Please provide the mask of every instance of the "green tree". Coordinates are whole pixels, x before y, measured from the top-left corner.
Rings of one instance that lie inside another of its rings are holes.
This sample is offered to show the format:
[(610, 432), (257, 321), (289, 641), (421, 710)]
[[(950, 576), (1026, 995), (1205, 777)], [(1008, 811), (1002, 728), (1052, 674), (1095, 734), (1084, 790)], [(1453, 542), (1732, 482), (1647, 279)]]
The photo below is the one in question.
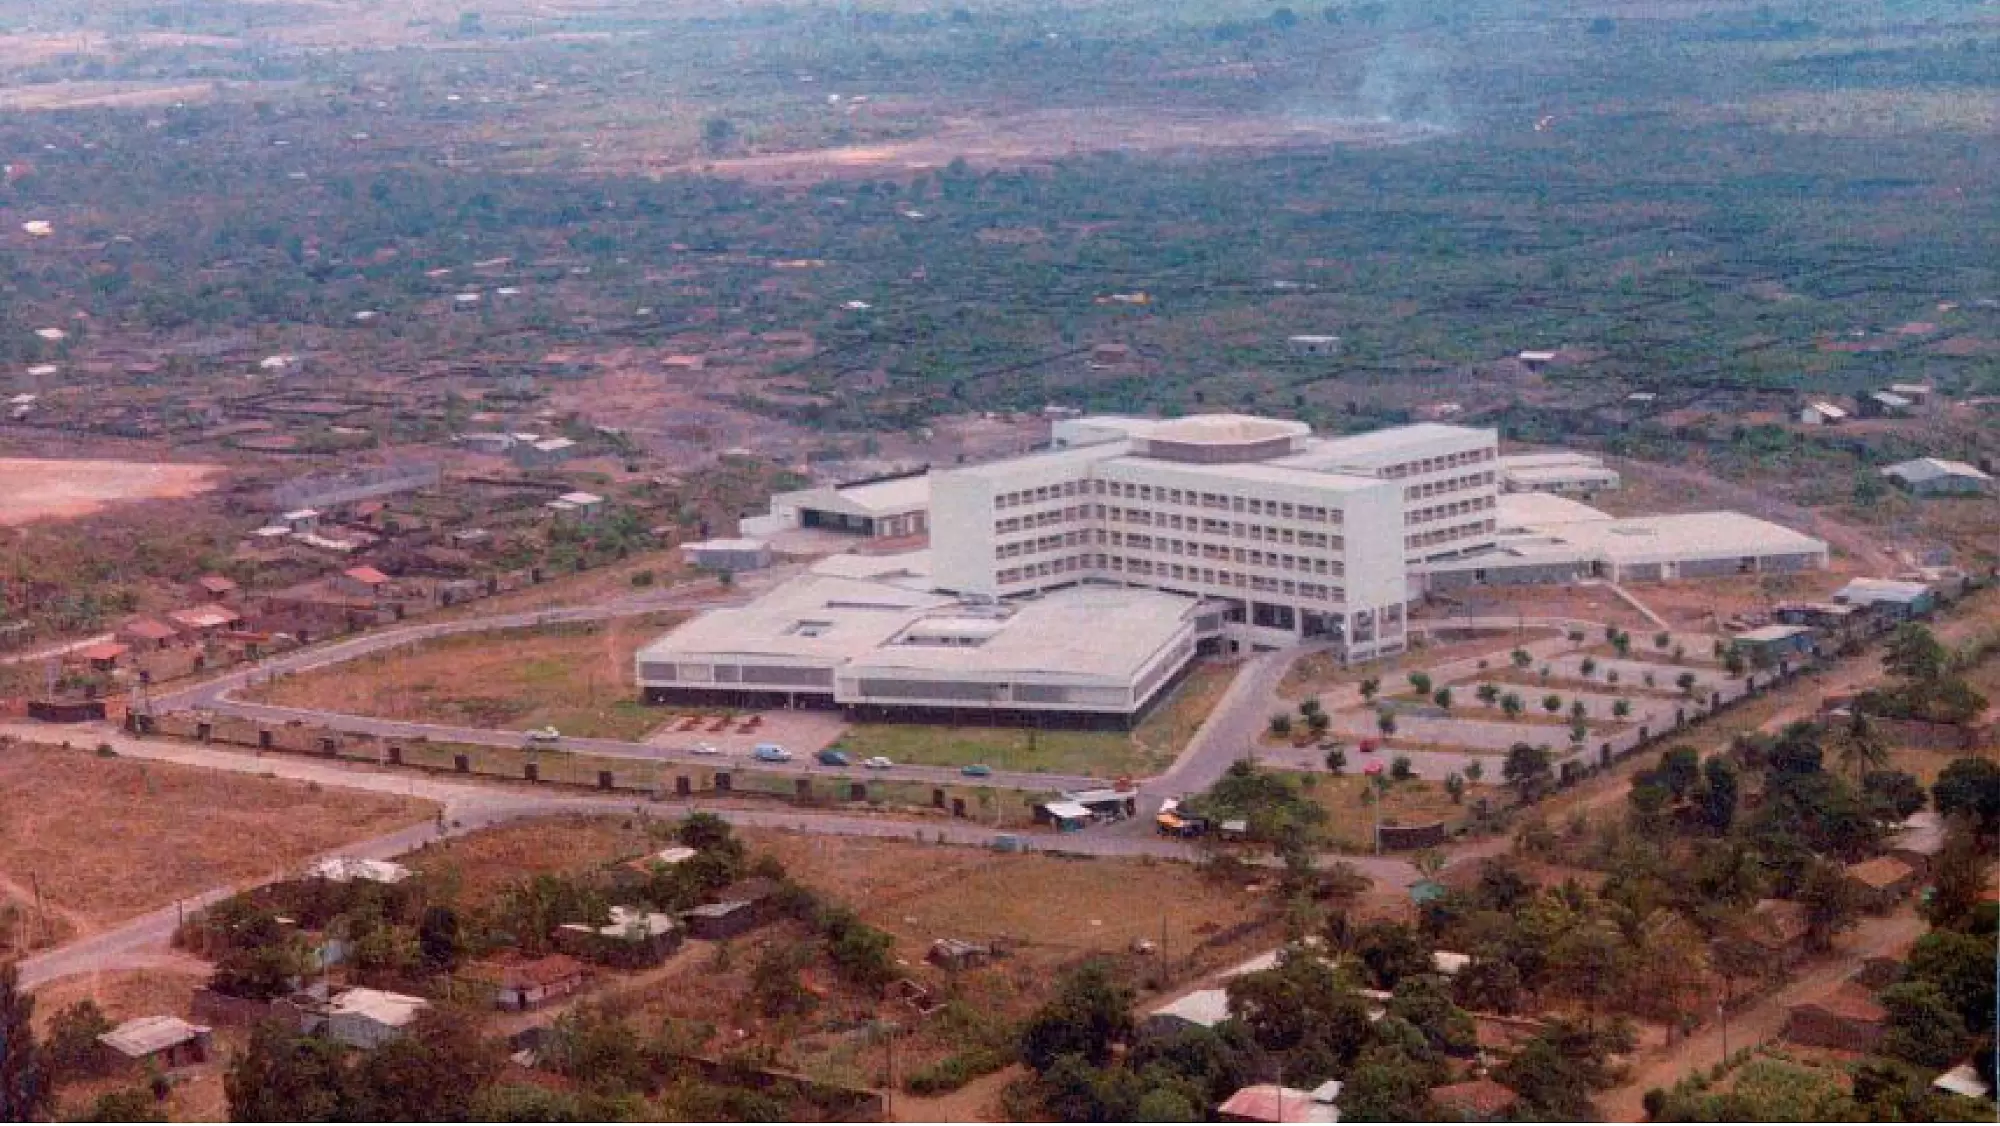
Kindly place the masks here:
[(1533, 662), (1533, 657), (1526, 649), (1516, 648), (1510, 652), (1510, 662), (1518, 669), (1527, 669)]
[(1928, 1068), (1947, 1068), (1965, 1052), (1968, 1042), (1966, 1027), (1957, 1009), (1936, 984), (1926, 980), (1898, 982), (1880, 993), (1880, 1000), (1888, 1015), (1881, 1047), (1883, 1054)]
[(1428, 696), (1432, 689), (1432, 676), (1426, 671), (1415, 671), (1407, 674), (1407, 679), (1414, 693), (1419, 697)]
[(65, 1081), (95, 1073), (101, 1058), (98, 1038), (115, 1027), (94, 1001), (86, 998), (57, 1011), (51, 1019), (43, 1046), (45, 1062), (54, 1080)]
[(1097, 1067), (1110, 1060), (1114, 1044), (1124, 1041), (1130, 1034), (1133, 993), (1113, 979), (1108, 964), (1092, 960), (1068, 975), (1050, 1000), (1028, 1020), (1021, 1033), (1020, 1054), (1023, 1062), (1039, 1073), (1046, 1072), (1063, 1056), (1076, 1056)]
[(1509, 691), (1501, 696), (1499, 702), (1500, 707), (1506, 717), (1510, 720), (1518, 719), (1525, 710), (1525, 705), (1520, 695)]
[(1525, 743), (1516, 743), (1509, 749), (1501, 772), (1507, 784), (1514, 786), (1523, 801), (1532, 801), (1551, 777), (1552, 765), (1549, 752), (1542, 748)]
[(1991, 936), (1970, 934), (1949, 930), (1934, 930), (1919, 939), (1911, 950), (1905, 981), (1930, 983), (1953, 1005), (1967, 1031), (1974, 1035), (1983, 1035), (1994, 1030), (1996, 994), (1993, 942)]
[(1268, 726), (1271, 735), (1281, 738), (1288, 737), (1292, 730), (1292, 715), (1288, 712), (1275, 712), (1269, 717)]
[(1324, 765), (1329, 773), (1338, 775), (1343, 773), (1347, 762), (1346, 751), (1338, 746), (1327, 750), (1324, 759)]
[(1939, 775), (1931, 790), (1932, 802), (1939, 815), (1947, 818), (1964, 816), (1982, 838), (1990, 839), (2000, 834), (2000, 764), (1984, 758), (1964, 757), (1950, 762)]
[(1282, 957), (1277, 967), (1233, 978), (1226, 985), (1230, 1015), (1241, 1022), (1259, 1048), (1280, 1058), (1288, 1078), (1305, 1085), (1336, 1076), (1351, 1063), (1370, 1035), (1367, 1006), (1335, 969), (1317, 957), (1292, 953)]
[(1924, 913), (1933, 927), (1963, 929), (1971, 922), (1986, 887), (1987, 856), (1985, 847), (1965, 818), (1955, 818), (1948, 826), (1942, 847), (1928, 867), (1933, 889)]
[(1467, 764), (1464, 772), (1468, 780), (1475, 784), (1482, 780), (1484, 771), (1483, 764), (1480, 760), (1474, 759)]
[(1630, 700), (1623, 698), (1615, 699), (1612, 705), (1612, 713), (1614, 717), (1621, 720), (1629, 718), (1632, 713), (1633, 707)]
[(1307, 727), (1310, 733), (1316, 737), (1323, 737), (1331, 727), (1331, 717), (1322, 710), (1307, 717)]
[(703, 144), (711, 154), (718, 154), (728, 149), (734, 141), (737, 135), (736, 125), (726, 117), (712, 116), (704, 120), (702, 128)]
[(1453, 690), (1449, 687), (1441, 687), (1436, 689), (1432, 696), (1433, 703), (1442, 710), (1449, 712), (1453, 705)]
[(1923, 808), (1929, 798), (1920, 780), (1914, 775), (1904, 771), (1890, 770), (1871, 770), (1863, 776), (1860, 783), (1863, 798), (1872, 816), (1883, 823), (1892, 825), (1903, 822)]
[(1344, 1083), (1339, 1102), (1342, 1122), (1425, 1122), (1440, 1120), (1431, 1103), (1427, 1082), (1429, 1067), (1394, 1048), (1370, 1047), (1359, 1059)]
[(1833, 864), (1815, 860), (1809, 867), (1798, 891), (1798, 899), (1806, 909), (1807, 930), (1805, 938), (1808, 948), (1820, 951), (1829, 950), (1833, 935), (1854, 925), (1856, 921), (1857, 907), (1852, 890), (1842, 869)]
[(42, 1048), (36, 1041), (32, 1024), (34, 998), (19, 988), (17, 968), (13, 962), (0, 962), (0, 1122), (33, 1122), (53, 1107), (54, 1079)]
[(1836, 760), (1846, 767), (1856, 788), (1862, 786), (1864, 772), (1887, 768), (1890, 748), (1873, 723), (1864, 712), (1854, 708), (1845, 720), (1830, 725), (1826, 731), (1826, 740), (1831, 743)]
[(767, 1017), (778, 1017), (808, 1012), (816, 1006), (818, 1000), (800, 981), (800, 973), (812, 958), (812, 946), (790, 946), (783, 944), (774, 944), (765, 948), (752, 968), (750, 983), (752, 996), (757, 1002), (759, 1010)]
[(1380, 677), (1370, 676), (1362, 679), (1359, 686), (1359, 690), (1364, 701), (1372, 704), (1380, 690)]
[(1551, 693), (1543, 697), (1541, 701), (1542, 709), (1552, 715), (1561, 712), (1563, 705), (1562, 699), (1559, 695)]
[(1385, 707), (1379, 710), (1376, 717), (1376, 724), (1380, 732), (1385, 738), (1394, 735), (1397, 729), (1397, 718), (1393, 711)]
[(444, 1006), (432, 1006), (420, 1013), (406, 1033), (367, 1052), (353, 1072), (352, 1081), (359, 1120), (381, 1122), (454, 1122), (471, 1120), (478, 1092), (497, 1078), (505, 1063), (505, 1054), (496, 1043), (483, 1038), (475, 1021), (463, 1012)]
[(536, 1123), (585, 1122), (594, 1120), (588, 1116), (581, 1100), (574, 1095), (530, 1084), (508, 1083), (489, 1086), (481, 1090), (473, 1101), (469, 1120), (477, 1122)]
[(1454, 805), (1461, 804), (1467, 787), (1465, 779), (1459, 772), (1451, 772), (1444, 780), (1444, 786)]
[(1490, 707), (1495, 705), (1500, 695), (1500, 689), (1494, 684), (1480, 684), (1475, 691), (1476, 698), (1483, 704)]
[(448, 905), (435, 904), (426, 908), (421, 917), (418, 934), (422, 965), (431, 973), (448, 973), (456, 968), (463, 949), (462, 928), (456, 911)]
[(1740, 795), (1740, 783), (1735, 766), (1724, 755), (1713, 755), (1702, 763), (1703, 783), (1699, 795), (1701, 820), (1710, 831), (1719, 835), (1727, 833), (1733, 824)]
[(1927, 627), (1913, 622), (1902, 625), (1891, 635), (1884, 648), (1883, 665), (1887, 672), (1919, 685), (1934, 684), (1944, 676), (1950, 655)]
[(301, 1035), (271, 1020), (257, 1025), (244, 1052), (234, 1057), (225, 1074), (224, 1088), (233, 1122), (332, 1122), (361, 1120), (361, 1108), (350, 1083), (346, 1062), (347, 1049), (325, 1037)]
[(1697, 680), (1693, 672), (1682, 672), (1676, 677), (1675, 684), (1683, 693), (1689, 696), (1693, 695), (1697, 686)]

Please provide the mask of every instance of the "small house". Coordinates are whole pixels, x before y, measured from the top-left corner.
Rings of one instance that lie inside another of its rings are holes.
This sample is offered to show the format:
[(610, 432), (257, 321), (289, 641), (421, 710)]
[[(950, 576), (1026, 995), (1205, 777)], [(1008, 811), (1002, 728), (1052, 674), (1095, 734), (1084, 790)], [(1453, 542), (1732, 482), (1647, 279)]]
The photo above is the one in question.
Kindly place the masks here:
[(670, 915), (629, 906), (613, 906), (609, 911), (609, 923), (604, 925), (566, 924), (558, 928), (554, 937), (558, 950), (591, 962), (625, 968), (640, 968), (659, 964), (680, 947), (686, 928)]
[(1798, 420), (1800, 424), (1810, 426), (1827, 426), (1836, 425), (1847, 420), (1851, 413), (1839, 406), (1823, 401), (1815, 401), (1807, 404), (1799, 412)]
[(517, 466), (524, 469), (547, 468), (562, 464), (581, 452), (577, 443), (570, 439), (562, 437), (551, 437), (517, 444), (508, 452)]
[(379, 598), (388, 592), (392, 580), (377, 568), (365, 564), (345, 570), (333, 580), (334, 589), (342, 594), (367, 598)]
[(1876, 418), (1906, 417), (1913, 413), (1915, 404), (1908, 398), (1889, 391), (1879, 391), (1862, 395), (1856, 401), (1863, 417)]
[(1217, 1108), (1218, 1119), (1228, 1122), (1267, 1123), (1336, 1123), (1340, 1121), (1337, 1102), (1341, 1086), (1340, 1081), (1330, 1081), (1310, 1091), (1269, 1084), (1258, 1084), (1240, 1089)]
[(1148, 1037), (1168, 1037), (1192, 1028), (1212, 1028), (1229, 1018), (1227, 990), (1221, 987), (1194, 991), (1149, 1011), (1140, 1023), (1140, 1035)]
[(1925, 457), (1890, 465), (1880, 472), (1893, 483), (1913, 494), (1921, 496), (1978, 495), (1991, 491), (1994, 478), (1979, 468), (1964, 462), (1931, 457)]
[(239, 594), (239, 587), (236, 582), (222, 575), (210, 574), (198, 578), (194, 585), (199, 596), (211, 601), (226, 601)]
[(422, 998), (367, 988), (352, 988), (327, 998), (315, 992), (300, 993), (276, 1003), (273, 1008), (295, 1013), (301, 1033), (323, 1032), (332, 1039), (355, 1048), (370, 1049), (400, 1037), (429, 1004)]
[(1121, 343), (1100, 343), (1092, 347), (1089, 354), (1088, 365), (1093, 368), (1106, 368), (1123, 366), (1131, 361), (1131, 351), (1128, 345)]
[(283, 526), (288, 532), (296, 534), (310, 533), (318, 529), (321, 514), (317, 509), (303, 508), (283, 513), (276, 523)]
[(1930, 1085), (1936, 1090), (1970, 1099), (1983, 1100), (1990, 1098), (1991, 1088), (1981, 1077), (1977, 1068), (1972, 1062), (1958, 1064), (1937, 1076)]
[(99, 672), (110, 672), (120, 667), (131, 651), (129, 646), (113, 641), (107, 641), (88, 646), (76, 652), (76, 656), (92, 670)]
[(1877, 914), (1885, 913), (1914, 891), (1919, 881), (1919, 873), (1903, 860), (1892, 855), (1886, 855), (1848, 866), (1845, 870), (1845, 879), (1859, 907)]
[(1518, 353), (1516, 359), (1531, 373), (1539, 372), (1557, 360), (1559, 354), (1555, 351), (1541, 350), (1525, 350)]
[(176, 1016), (154, 1015), (128, 1020), (98, 1037), (98, 1044), (117, 1066), (164, 1070), (204, 1062), (209, 1058), (211, 1028), (190, 1023)]
[(244, 622), (243, 615), (231, 608), (217, 603), (210, 603), (199, 606), (173, 611), (167, 615), (169, 621), (185, 633), (206, 638), (221, 632), (239, 627)]
[(713, 902), (691, 909), (683, 914), (691, 937), (710, 940), (733, 938), (763, 925), (774, 918), (778, 885), (771, 880), (751, 879), (742, 881), (718, 892)]
[(493, 1007), (509, 1011), (526, 1011), (577, 992), (584, 984), (586, 969), (583, 963), (570, 956), (559, 953), (533, 959), (511, 958), (488, 960), (469, 967), (465, 976), (470, 980), (491, 990)]
[(180, 638), (181, 634), (178, 628), (151, 618), (140, 617), (129, 620), (119, 627), (114, 634), (115, 638), (141, 651), (153, 651), (167, 649)]
[(1327, 357), (1338, 355), (1341, 350), (1341, 337), (1337, 335), (1294, 335), (1287, 338), (1287, 346), (1292, 355), (1300, 357)]
[(1446, 977), (1455, 977), (1472, 964), (1472, 957), (1468, 954), (1446, 951), (1436, 951), (1430, 956), (1434, 972)]
[(543, 505), (558, 519), (581, 523), (588, 523), (600, 517), (605, 512), (605, 502), (602, 496), (582, 491), (572, 491), (561, 495)]
[(1858, 578), (1850, 581), (1832, 596), (1836, 602), (1870, 609), (1890, 621), (1907, 621), (1928, 616), (1936, 607), (1935, 593), (1925, 583), (1890, 579)]
[(1805, 937), (1809, 929), (1808, 913), (1804, 905), (1788, 900), (1764, 899), (1758, 901), (1748, 913), (1743, 938), (1769, 956), (1771, 965), (1780, 970), (1789, 970), (1803, 957)]
[(1480, 1077), (1462, 1082), (1431, 1088), (1430, 1099), (1446, 1121), (1495, 1122), (1505, 1121), (1519, 1100), (1519, 1094), (1488, 1077)]
[(1883, 1036), (1887, 1013), (1866, 987), (1852, 982), (1843, 982), (1822, 996), (1790, 1007), (1782, 1033), (1783, 1038), (1795, 1044), (1857, 1052), (1873, 1052)]

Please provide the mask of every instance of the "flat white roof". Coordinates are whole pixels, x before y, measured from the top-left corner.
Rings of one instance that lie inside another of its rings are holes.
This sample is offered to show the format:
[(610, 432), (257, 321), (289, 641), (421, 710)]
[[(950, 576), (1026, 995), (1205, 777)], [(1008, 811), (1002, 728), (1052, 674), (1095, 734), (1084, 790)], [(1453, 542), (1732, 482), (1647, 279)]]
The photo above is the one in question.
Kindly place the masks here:
[(752, 552), (764, 550), (769, 546), (765, 541), (747, 538), (720, 538), (690, 542), (680, 545), (685, 551), (725, 551)]
[(1125, 687), (1187, 630), (1197, 599), (1144, 588), (1086, 584), (1000, 604), (966, 603), (948, 595), (910, 589), (895, 583), (809, 573), (782, 584), (747, 606), (716, 608), (678, 627), (640, 650), (640, 662), (707, 663), (740, 660), (839, 668), (846, 675), (875, 678), (907, 676), (1052, 677)]
[(1780, 641), (1812, 632), (1811, 627), (1800, 625), (1789, 625), (1777, 624), (1754, 629), (1737, 634), (1734, 640), (1741, 642), (1762, 643)]
[(825, 557), (812, 563), (809, 569), (812, 573), (844, 578), (892, 581), (915, 579), (927, 581), (931, 573), (931, 553), (926, 548), (912, 551), (881, 555), (865, 555), (857, 553), (845, 553)]
[(1891, 465), (1882, 470), (1882, 474), (1910, 481), (1932, 480), (1947, 477), (1953, 477), (1986, 482), (1992, 481), (1992, 477), (1977, 467), (1965, 462), (1929, 457), (1924, 457)]
[(1531, 467), (1503, 467), (1501, 472), (1506, 482), (1515, 485), (1558, 484), (1581, 482), (1612, 482), (1620, 479), (1619, 472), (1603, 465), (1573, 464)]
[(1502, 493), (1497, 499), (1496, 526), (1502, 531), (1544, 529), (1584, 522), (1608, 521), (1612, 519), (1608, 514), (1581, 502), (1552, 494), (1536, 492)]
[(311, 878), (319, 878), (334, 882), (360, 881), (393, 884), (406, 880), (413, 874), (409, 868), (392, 862), (346, 857), (326, 857), (316, 862), (307, 869), (306, 875)]
[(1884, 601), (1903, 602), (1915, 600), (1929, 594), (1929, 587), (1920, 582), (1873, 578), (1857, 578), (1851, 580), (1833, 596), (1837, 599), (1850, 602), (1865, 602)]
[(400, 1028), (411, 1022), (430, 1003), (422, 998), (365, 988), (353, 988), (333, 997), (329, 1008), (333, 1014), (365, 1017), (386, 1026)]
[(1320, 491), (1352, 491), (1383, 486), (1382, 479), (1368, 475), (1292, 466), (1284, 459), (1213, 464), (1158, 459), (1140, 456), (1122, 456), (1107, 462), (1111, 466), (1130, 466), (1143, 469), (1153, 476), (1176, 473), (1218, 480), (1284, 485)]
[(704, 659), (738, 657), (802, 660), (818, 663), (844, 663), (884, 645), (925, 612), (955, 605), (954, 597), (869, 581), (810, 573), (781, 584), (747, 605), (715, 608), (690, 620), (639, 651), (641, 661), (671, 661), (699, 655)]
[(1561, 524), (1552, 532), (1566, 543), (1594, 552), (1621, 565), (1695, 558), (1789, 554), (1820, 554), (1828, 550), (1824, 542), (1770, 522), (1735, 512), (1720, 511)]
[(1275, 464), (1305, 469), (1327, 471), (1345, 468), (1379, 468), (1424, 455), (1426, 448), (1497, 443), (1497, 431), (1432, 422), (1424, 422), (1347, 436), (1312, 439), (1301, 452), (1274, 460)]
[(1193, 445), (1231, 445), (1262, 442), (1285, 437), (1306, 437), (1312, 431), (1307, 423), (1239, 414), (1215, 413), (1193, 415), (1154, 422), (1136, 435), (1142, 439)]
[(1594, 455), (1575, 451), (1545, 451), (1539, 452), (1501, 455), (1497, 460), (1502, 469), (1526, 469), (1570, 466), (1575, 467), (1604, 467), (1603, 459)]

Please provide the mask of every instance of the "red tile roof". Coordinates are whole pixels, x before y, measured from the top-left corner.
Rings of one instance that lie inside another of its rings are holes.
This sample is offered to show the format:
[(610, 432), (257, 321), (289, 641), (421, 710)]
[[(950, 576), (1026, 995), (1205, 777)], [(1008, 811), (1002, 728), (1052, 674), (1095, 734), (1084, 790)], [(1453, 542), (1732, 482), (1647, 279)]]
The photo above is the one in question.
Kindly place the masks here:
[(389, 577), (382, 572), (371, 566), (363, 565), (345, 570), (344, 575), (348, 578), (366, 585), (373, 586), (385, 584), (390, 581)]
[(113, 642), (103, 642), (85, 648), (79, 651), (79, 655), (89, 662), (96, 662), (114, 661), (131, 651), (128, 646)]
[(1906, 862), (1894, 856), (1882, 856), (1846, 867), (1846, 875), (1870, 888), (1880, 891), (1892, 887), (1909, 879), (1914, 873), (1914, 869)]
[(179, 630), (173, 627), (155, 620), (146, 618), (140, 618), (127, 622), (120, 630), (132, 636), (153, 640), (168, 640), (179, 636)]

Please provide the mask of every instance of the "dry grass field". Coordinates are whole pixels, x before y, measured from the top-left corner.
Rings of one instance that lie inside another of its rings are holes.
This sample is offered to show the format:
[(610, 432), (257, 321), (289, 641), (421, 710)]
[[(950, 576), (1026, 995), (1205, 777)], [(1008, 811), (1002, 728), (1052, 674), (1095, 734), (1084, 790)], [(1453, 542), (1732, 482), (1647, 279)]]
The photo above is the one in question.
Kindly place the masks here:
[(431, 842), (403, 859), (413, 870), (456, 889), (461, 906), (476, 909), (490, 904), (507, 886), (538, 874), (579, 875), (613, 861), (662, 847), (648, 831), (646, 825), (633, 820), (579, 815), (519, 822), (443, 842)]
[(311, 784), (96, 757), (90, 753), (14, 743), (0, 751), (0, 896), (32, 903), (32, 889), (38, 886), (49, 911), (83, 934), (214, 886), (274, 877), (342, 844), (368, 839), (432, 817), (436, 807), (427, 801), (323, 789)]
[[(1369, 851), (1377, 809), (1365, 803), (1362, 797), (1372, 783), (1358, 772), (1334, 776), (1313, 773), (1293, 776), (1308, 787), (1305, 792), (1329, 814), (1328, 832), (1342, 851)], [(1383, 824), (1421, 825), (1441, 820), (1449, 822), (1462, 818), (1479, 798), (1495, 795), (1497, 787), (1488, 784), (1468, 785), (1462, 804), (1453, 803), (1442, 782), (1414, 779), (1391, 784), (1378, 807)]]
[(662, 721), (665, 713), (641, 705), (631, 684), (633, 653), (680, 616), (656, 615), (604, 623), (458, 635), (393, 650), (260, 686), (250, 695), (265, 702), (401, 720), (497, 728), (531, 728), (552, 724), (567, 735), (637, 740)]

